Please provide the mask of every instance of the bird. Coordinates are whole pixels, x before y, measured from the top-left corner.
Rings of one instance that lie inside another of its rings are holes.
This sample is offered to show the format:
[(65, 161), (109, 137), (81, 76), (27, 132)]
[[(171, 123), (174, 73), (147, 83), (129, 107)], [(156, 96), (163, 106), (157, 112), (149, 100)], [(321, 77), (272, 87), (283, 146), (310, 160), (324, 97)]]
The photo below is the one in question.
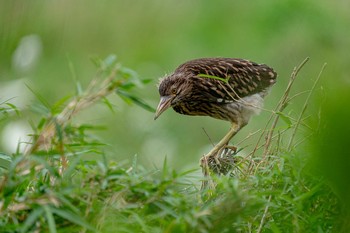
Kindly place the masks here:
[(253, 115), (259, 114), (263, 106), (264, 97), (268, 94), (270, 87), (276, 83), (277, 74), (271, 67), (248, 60), (239, 58), (222, 58), (200, 58), (188, 61), (178, 66), (172, 74), (168, 75), (161, 79), (158, 85), (160, 100), (155, 115), (154, 119), (156, 119), (165, 111), (170, 108), (181, 114), (193, 116), (206, 116), (230, 122), (231, 126), (229, 132), (202, 158), (201, 162), (214, 158), (216, 162), (220, 151), (227, 145), (234, 135), (245, 126)]

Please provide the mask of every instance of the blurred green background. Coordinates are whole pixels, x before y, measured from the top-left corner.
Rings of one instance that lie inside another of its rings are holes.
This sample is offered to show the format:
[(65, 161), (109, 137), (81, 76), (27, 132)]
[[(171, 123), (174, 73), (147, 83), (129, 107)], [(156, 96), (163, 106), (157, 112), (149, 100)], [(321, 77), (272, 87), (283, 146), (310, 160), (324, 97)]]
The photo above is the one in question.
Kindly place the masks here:
[[(75, 92), (74, 75), (85, 87), (94, 76), (96, 69), (89, 58), (97, 56), (103, 58), (111, 54), (116, 54), (123, 65), (134, 69), (142, 78), (155, 80), (137, 91), (137, 95), (156, 108), (159, 96), (156, 86), (159, 78), (170, 73), (180, 64), (190, 59), (202, 57), (239, 57), (270, 65), (279, 73), (278, 81), (265, 101), (266, 109), (273, 109), (283, 92), (294, 67), (307, 57), (311, 58), (300, 74), (294, 88), (294, 93), (299, 93), (310, 89), (324, 62), (328, 64), (316, 93), (323, 98), (328, 93), (322, 89), (335, 89), (340, 85), (350, 85), (348, 70), (350, 66), (350, 1), (309, 0), (255, 1), (191, 1), (187, 0), (129, 1), (12, 1), (0, 0), (0, 102), (15, 97), (11, 101), (23, 111), (22, 117), (14, 117), (10, 120), (0, 122), (0, 132), (1, 136), (0, 151), (12, 152), (19, 139), (25, 141), (25, 135), (31, 131), (28, 120), (36, 123), (39, 118), (31, 111), (35, 98), (24, 84), (29, 85), (43, 96), (52, 104), (62, 98)], [(203, 128), (215, 143), (228, 131), (229, 123), (205, 117), (191, 117), (179, 115), (170, 109), (155, 122), (152, 114), (136, 106), (130, 107), (115, 96), (110, 99), (117, 109), (113, 114), (106, 106), (100, 105), (80, 114), (78, 118), (79, 122), (108, 126), (105, 131), (98, 132), (99, 136), (110, 145), (106, 149), (115, 161), (130, 160), (137, 153), (140, 162), (147, 166), (160, 166), (166, 155), (171, 166), (184, 169), (196, 167), (200, 156), (210, 149), (211, 144)], [(241, 131), (232, 142), (239, 142), (249, 134), (264, 127), (269, 116), (269, 111), (253, 118), (248, 126)], [(295, 99), (287, 111), (291, 114), (303, 104), (305, 95)], [(318, 105), (311, 105), (308, 111), (312, 118), (317, 118)], [(254, 145), (254, 140), (240, 145), (241, 146)]]

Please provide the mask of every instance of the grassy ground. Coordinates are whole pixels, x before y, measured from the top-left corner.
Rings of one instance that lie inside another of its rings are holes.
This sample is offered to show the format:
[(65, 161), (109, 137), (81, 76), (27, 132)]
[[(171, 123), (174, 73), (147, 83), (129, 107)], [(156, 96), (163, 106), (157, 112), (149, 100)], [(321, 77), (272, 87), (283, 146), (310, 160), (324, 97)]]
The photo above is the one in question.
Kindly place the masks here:
[[(36, 109), (41, 109), (41, 120), (33, 125), (32, 141), (24, 152), (11, 155), (0, 154), (1, 173), (0, 180), (0, 232), (179, 232), (346, 232), (348, 229), (346, 224), (347, 214), (343, 207), (347, 199), (342, 184), (336, 185), (323, 170), (324, 163), (319, 162), (319, 170), (315, 171), (315, 160), (319, 147), (312, 149), (314, 145), (319, 145), (318, 139), (327, 140), (327, 134), (317, 138), (321, 125), (308, 122), (306, 107), (317, 83), (318, 78), (305, 96), (305, 105), (291, 114), (284, 113), (284, 109), (294, 97), (290, 97), (289, 93), (300, 70), (307, 60), (294, 70), (285, 92), (265, 128), (261, 131), (254, 150), (249, 153), (233, 155), (235, 164), (228, 174), (220, 176), (213, 174), (205, 178), (198, 175), (199, 168), (179, 173), (171, 168), (165, 159), (162, 168), (146, 169), (138, 164), (136, 155), (131, 163), (108, 160), (105, 150), (106, 145), (93, 134), (97, 130), (101, 130), (100, 126), (73, 123), (81, 110), (94, 107), (93, 103), (102, 102), (112, 108), (106, 97), (115, 92), (128, 103), (135, 103), (151, 111), (151, 107), (132, 94), (132, 90), (148, 81), (140, 80), (135, 73), (115, 62), (113, 56), (103, 60), (95, 60), (98, 67), (97, 76), (86, 90), (82, 91), (78, 84), (76, 96), (64, 99), (53, 105), (46, 104), (45, 98), (36, 93), (39, 103)], [(2, 120), (20, 112), (9, 101), (1, 104)], [(206, 179), (214, 183), (214, 188), (200, 189), (200, 185)], [(276, 127), (278, 121), (284, 122), (283, 127)]]

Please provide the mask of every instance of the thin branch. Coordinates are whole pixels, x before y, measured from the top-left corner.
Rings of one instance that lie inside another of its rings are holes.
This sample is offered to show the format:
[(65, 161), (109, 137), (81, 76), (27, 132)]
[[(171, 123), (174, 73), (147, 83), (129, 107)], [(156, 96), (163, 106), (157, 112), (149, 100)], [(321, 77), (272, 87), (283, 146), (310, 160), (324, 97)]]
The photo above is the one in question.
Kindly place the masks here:
[[(289, 82), (284, 93), (276, 107), (274, 112), (270, 117), (266, 124), (263, 132), (260, 136), (253, 151), (253, 152), (249, 155), (253, 157), (258, 149), (262, 147), (263, 146), (259, 146), (260, 142), (262, 139), (265, 132), (266, 131), (267, 131), (267, 135), (265, 137), (265, 146), (263, 154), (263, 158), (265, 158), (269, 150), (269, 147), (271, 143), (273, 136), (273, 134), (279, 119), (279, 115), (275, 113), (278, 112), (282, 112), (285, 108), (287, 105), (289, 98), (288, 98), (290, 91), (297, 76), (302, 67), (308, 62), (309, 58), (308, 56), (299, 66), (294, 68), (289, 80)], [(275, 117), (273, 121), (272, 125), (268, 131), (267, 128), (273, 118), (274, 117)], [(252, 162), (249, 166), (249, 174), (253, 168)]]
[(253, 132), (250, 132), (245, 138), (240, 141), (234, 144), (237, 146), (248, 140), (248, 139), (252, 137), (258, 133), (261, 132), (261, 129), (259, 129)]
[[(277, 110), (277, 112), (282, 112), (285, 108), (286, 107), (288, 102), (287, 101), (290, 91), (295, 80), (299, 72), (309, 59), (309, 57), (308, 57), (296, 68), (295, 68), (291, 76), (290, 80), (282, 98), (279, 103)], [(269, 132), (268, 132), (266, 140), (265, 147), (263, 154), (263, 156), (264, 158), (267, 154), (271, 143), (271, 139), (279, 119), (279, 115), (278, 114), (276, 115)]]
[(68, 103), (64, 109), (46, 125), (39, 135), (38, 138), (31, 147), (27, 148), (24, 154), (28, 155), (40, 148), (49, 149), (51, 142), (52, 138), (56, 136), (56, 126), (64, 127), (66, 125), (70, 122), (73, 116), (114, 92), (115, 90), (113, 81), (118, 71), (116, 67), (106, 79), (102, 83), (99, 87), (95, 90), (98, 83), (97, 78), (92, 80), (83, 95), (76, 97)]
[(213, 147), (215, 146), (215, 145), (211, 139), (211, 138), (203, 126), (202, 128), (204, 132), (208, 138)]
[(288, 151), (290, 151), (292, 147), (293, 141), (294, 139), (299, 126), (302, 120), (303, 115), (305, 112), (312, 94), (317, 85), (320, 78), (327, 64), (328, 63), (324, 63), (324, 64), (321, 69), (316, 80), (313, 85), (306, 99), (303, 107), (298, 119), (294, 128), (294, 130), (290, 139), (288, 146)]

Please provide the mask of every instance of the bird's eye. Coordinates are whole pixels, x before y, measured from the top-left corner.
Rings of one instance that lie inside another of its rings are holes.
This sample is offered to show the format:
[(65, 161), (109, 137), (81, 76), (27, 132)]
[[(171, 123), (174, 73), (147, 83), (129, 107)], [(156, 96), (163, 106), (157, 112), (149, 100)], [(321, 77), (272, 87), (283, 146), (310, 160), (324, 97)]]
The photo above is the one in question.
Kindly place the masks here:
[(171, 94), (174, 94), (174, 96), (177, 92), (175, 88), (172, 88), (171, 90)]

